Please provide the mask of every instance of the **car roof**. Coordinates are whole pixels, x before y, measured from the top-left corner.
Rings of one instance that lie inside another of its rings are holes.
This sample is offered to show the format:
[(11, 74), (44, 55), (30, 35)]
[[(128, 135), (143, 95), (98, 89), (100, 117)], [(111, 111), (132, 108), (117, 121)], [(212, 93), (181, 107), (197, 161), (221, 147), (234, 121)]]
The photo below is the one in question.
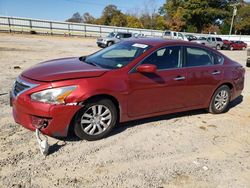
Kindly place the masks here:
[(130, 32), (114, 32), (112, 33), (123, 34), (133, 34)]
[(178, 44), (178, 45), (189, 44), (194, 44), (196, 43), (192, 43), (188, 41), (178, 40), (169, 39), (157, 38), (141, 38), (137, 39), (129, 39), (125, 41), (128, 41), (136, 43), (140, 43), (152, 46), (158, 46)]

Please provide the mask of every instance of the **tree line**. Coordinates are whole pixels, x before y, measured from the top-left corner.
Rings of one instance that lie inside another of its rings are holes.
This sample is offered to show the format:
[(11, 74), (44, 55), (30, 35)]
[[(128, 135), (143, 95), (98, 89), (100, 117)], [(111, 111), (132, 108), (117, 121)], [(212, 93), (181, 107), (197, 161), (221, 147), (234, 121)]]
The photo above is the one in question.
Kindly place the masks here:
[(233, 33), (238, 34), (250, 34), (250, 4), (242, 0), (212, 0), (208, 1), (200, 0), (167, 0), (158, 10), (150, 11), (145, 4), (145, 9), (140, 12), (124, 13), (114, 5), (109, 5), (104, 8), (102, 14), (99, 18), (96, 18), (87, 12), (82, 15), (78, 12), (73, 14), (71, 18), (67, 19), (68, 22), (85, 23), (102, 25), (126, 27), (150, 29), (163, 30), (171, 30), (185, 32), (205, 33), (216, 32), (219, 34), (227, 34), (229, 33), (233, 12), (233, 5), (236, 4), (237, 9), (237, 13), (234, 19)]

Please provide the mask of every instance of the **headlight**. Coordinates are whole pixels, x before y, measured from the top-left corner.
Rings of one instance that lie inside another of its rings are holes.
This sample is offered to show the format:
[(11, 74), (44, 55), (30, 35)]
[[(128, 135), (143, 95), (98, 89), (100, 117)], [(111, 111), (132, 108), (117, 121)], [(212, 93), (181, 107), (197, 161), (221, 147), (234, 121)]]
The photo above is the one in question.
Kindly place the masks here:
[(66, 97), (70, 95), (77, 87), (78, 86), (66, 86), (68, 87), (63, 87), (51, 89), (49, 89), (34, 93), (31, 95), (31, 99), (36, 101), (53, 104), (64, 104), (65, 102)]

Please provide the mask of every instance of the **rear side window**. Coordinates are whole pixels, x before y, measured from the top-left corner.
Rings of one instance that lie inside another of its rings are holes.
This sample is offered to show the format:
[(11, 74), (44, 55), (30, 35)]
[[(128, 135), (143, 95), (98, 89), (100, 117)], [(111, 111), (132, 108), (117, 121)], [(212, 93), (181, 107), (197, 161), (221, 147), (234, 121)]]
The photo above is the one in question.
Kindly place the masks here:
[(216, 54), (214, 54), (214, 64), (218, 64), (217, 65), (225, 63), (224, 62), (224, 57), (220, 55)]
[(202, 66), (208, 66), (214, 64), (214, 57), (211, 53), (204, 49), (192, 47), (187, 47), (186, 50), (186, 62), (185, 66), (187, 67)]
[(130, 38), (132, 35), (128, 33), (129, 34), (124, 34), (124, 38)]
[(217, 41), (222, 41), (222, 39), (220, 38), (216, 38)]

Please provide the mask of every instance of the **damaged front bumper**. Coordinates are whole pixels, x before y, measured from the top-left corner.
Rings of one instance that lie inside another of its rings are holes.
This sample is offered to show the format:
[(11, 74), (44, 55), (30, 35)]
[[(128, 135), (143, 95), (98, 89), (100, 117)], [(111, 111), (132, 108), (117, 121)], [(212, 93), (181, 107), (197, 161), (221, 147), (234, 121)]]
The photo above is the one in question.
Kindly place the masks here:
[(24, 93), (17, 97), (11, 96), (12, 111), (15, 122), (30, 130), (34, 131), (38, 128), (42, 126), (40, 130), (43, 134), (53, 137), (66, 137), (68, 133), (68, 129), (72, 119), (77, 112), (81, 107), (80, 105), (72, 104), (66, 104), (54, 105), (43, 103), (32, 101), (29, 96)]

